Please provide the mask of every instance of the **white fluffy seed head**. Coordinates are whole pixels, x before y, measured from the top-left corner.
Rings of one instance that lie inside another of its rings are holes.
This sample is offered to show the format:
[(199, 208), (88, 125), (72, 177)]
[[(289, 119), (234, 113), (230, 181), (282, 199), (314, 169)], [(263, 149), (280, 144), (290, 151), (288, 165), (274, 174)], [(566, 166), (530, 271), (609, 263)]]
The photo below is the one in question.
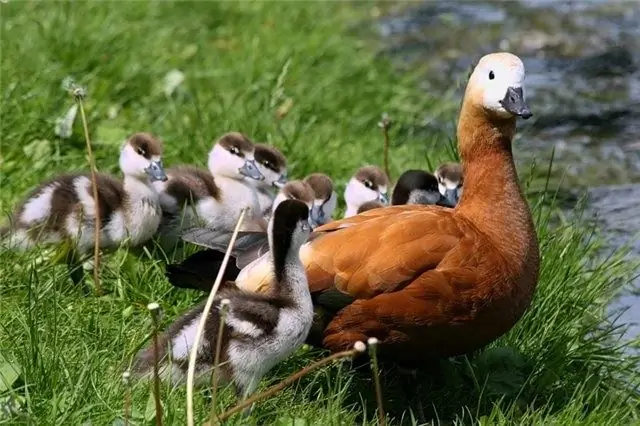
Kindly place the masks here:
[(359, 352), (363, 352), (366, 350), (366, 346), (365, 343), (361, 341), (357, 341), (354, 345), (354, 349)]
[(377, 338), (373, 337), (369, 338), (367, 342), (369, 344), (367, 345), (373, 346), (377, 345), (379, 342)]

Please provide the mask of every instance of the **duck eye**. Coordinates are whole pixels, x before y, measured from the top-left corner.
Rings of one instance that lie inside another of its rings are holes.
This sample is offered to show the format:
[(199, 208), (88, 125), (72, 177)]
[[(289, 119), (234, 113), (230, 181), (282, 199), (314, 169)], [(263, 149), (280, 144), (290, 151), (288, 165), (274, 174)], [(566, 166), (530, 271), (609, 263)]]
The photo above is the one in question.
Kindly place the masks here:
[(364, 184), (367, 188), (372, 189), (373, 187), (373, 183), (370, 181), (366, 180), (365, 179)]
[(493, 71), (490, 71), (489, 74), (489, 79), (492, 80), (495, 78), (495, 75)]
[(143, 148), (139, 147), (136, 150), (136, 151), (139, 155), (144, 156), (145, 154), (145, 152)]

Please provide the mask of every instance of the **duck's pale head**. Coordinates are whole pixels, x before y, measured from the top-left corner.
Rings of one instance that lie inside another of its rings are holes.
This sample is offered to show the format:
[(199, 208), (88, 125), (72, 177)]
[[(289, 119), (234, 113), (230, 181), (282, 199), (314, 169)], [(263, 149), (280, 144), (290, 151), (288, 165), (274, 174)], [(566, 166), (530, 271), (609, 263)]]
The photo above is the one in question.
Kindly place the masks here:
[(462, 164), (450, 162), (448, 163), (444, 163), (438, 167), (434, 173), (438, 183), (438, 189), (444, 198), (445, 204), (451, 207), (455, 207), (459, 200), (462, 194), (463, 180)]
[(331, 178), (325, 174), (321, 173), (313, 173), (304, 178), (304, 182), (308, 184), (312, 189), (314, 194), (313, 204), (311, 214), (311, 219), (313, 227), (324, 224), (330, 221), (337, 204), (337, 194), (334, 190)]
[(162, 142), (149, 133), (138, 132), (134, 134), (123, 143), (120, 154), (119, 165), (124, 175), (135, 177), (139, 179), (149, 179), (151, 182), (156, 181), (166, 181), (167, 177), (162, 162)]
[(301, 201), (310, 209), (312, 208), (314, 196), (313, 191), (308, 184), (300, 180), (292, 180), (283, 186), (275, 197), (272, 207), (272, 211), (276, 210), (278, 205), (284, 201), (292, 199)]
[(282, 188), (287, 182), (287, 161), (285, 156), (276, 148), (265, 144), (255, 144), (255, 160), (260, 173), (264, 176), (264, 180), (258, 181), (260, 186), (267, 188)]
[(366, 166), (359, 169), (352, 177), (348, 183), (344, 194), (345, 202), (356, 209), (361, 205), (370, 201), (378, 201), (385, 205), (388, 205), (388, 199), (387, 192), (389, 185), (389, 180), (385, 172), (377, 166)]
[(509, 118), (517, 116), (527, 119), (533, 115), (526, 102), (524, 90), (525, 68), (520, 58), (508, 52), (498, 52), (483, 56), (476, 65), (469, 79), (465, 98), (471, 100), (475, 105), (482, 106), (484, 110), (500, 118)]
[(246, 136), (238, 132), (230, 132), (223, 135), (215, 144), (209, 154), (208, 163), (208, 167), (211, 173), (215, 175), (220, 175), (235, 179), (246, 179), (263, 180), (264, 176), (260, 172), (255, 161), (255, 144)]

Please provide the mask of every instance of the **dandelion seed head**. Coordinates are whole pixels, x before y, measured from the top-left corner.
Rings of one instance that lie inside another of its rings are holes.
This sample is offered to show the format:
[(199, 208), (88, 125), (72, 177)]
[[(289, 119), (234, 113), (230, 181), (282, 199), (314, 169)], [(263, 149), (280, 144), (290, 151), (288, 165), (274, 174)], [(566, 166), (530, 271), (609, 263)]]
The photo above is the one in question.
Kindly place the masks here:
[(361, 341), (357, 341), (354, 345), (354, 349), (359, 352), (363, 352), (366, 350), (366, 346), (365, 343)]
[(369, 338), (367, 342), (369, 344), (367, 345), (373, 346), (377, 345), (379, 342), (377, 338), (373, 337)]

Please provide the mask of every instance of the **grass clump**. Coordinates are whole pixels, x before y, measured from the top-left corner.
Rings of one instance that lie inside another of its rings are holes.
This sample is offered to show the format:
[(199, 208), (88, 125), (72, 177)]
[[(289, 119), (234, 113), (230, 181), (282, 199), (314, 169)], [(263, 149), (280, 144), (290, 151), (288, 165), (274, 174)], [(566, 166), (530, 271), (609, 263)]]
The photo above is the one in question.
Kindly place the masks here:
[[(424, 116), (451, 122), (459, 99), (435, 99), (415, 89), (415, 81), (398, 76), (387, 61), (377, 58), (369, 46), (347, 32), (352, 25), (367, 18), (367, 4), (254, 2), (134, 3), (84, 2), (63, 3), (11, 2), (2, 6), (2, 96), (0, 206), (5, 213), (27, 190), (46, 177), (65, 171), (87, 169), (82, 125), (77, 120), (70, 135), (56, 133), (56, 120), (66, 115), (72, 103), (60, 85), (69, 75), (89, 90), (85, 103), (98, 170), (117, 173), (117, 153), (121, 140), (132, 131), (152, 131), (165, 140), (165, 165), (184, 162), (203, 165), (212, 141), (227, 130), (238, 130), (279, 147), (290, 157), (290, 177), (321, 170), (335, 178), (340, 192), (351, 173), (366, 163), (382, 164), (383, 144), (378, 124), (382, 112), (388, 112), (395, 124), (390, 131), (392, 174), (453, 158), (445, 134), (424, 135), (419, 124)], [(622, 252), (601, 260), (601, 246), (594, 230), (577, 222), (551, 226), (554, 206), (532, 197), (542, 253), (541, 278), (533, 306), (516, 328), (481, 354), (441, 362), (421, 378), (420, 398), (427, 418), (434, 422), (501, 424), (628, 424), (638, 420), (638, 359), (625, 354), (605, 311), (610, 299), (630, 280), (634, 266), (622, 261)], [(159, 261), (133, 258), (121, 251), (105, 259), (101, 280), (107, 296), (87, 299), (69, 284), (66, 268), (47, 264), (45, 252), (38, 250), (23, 254), (0, 251), (0, 419), (6, 423), (65, 424), (112, 424), (123, 417), (123, 371), (138, 347), (147, 341), (152, 324), (145, 306), (150, 302), (161, 301), (163, 326), (192, 305), (201, 295), (173, 289), (163, 277), (164, 267)], [(277, 424), (375, 424), (375, 399), (369, 367), (359, 371), (341, 363), (319, 370), (256, 407), (256, 420)], [(409, 406), (394, 369), (381, 365), (387, 424), (412, 423), (418, 414), (415, 402)], [(132, 422), (151, 423), (156, 412), (150, 387), (133, 383), (131, 393)], [(185, 388), (163, 389), (163, 424), (185, 424)], [(273, 384), (319, 357), (320, 351), (301, 351), (274, 370), (260, 388)], [(200, 392), (195, 399), (196, 422), (205, 421), (210, 410)], [(229, 407), (234, 397), (225, 390), (218, 400), (218, 413)]]

